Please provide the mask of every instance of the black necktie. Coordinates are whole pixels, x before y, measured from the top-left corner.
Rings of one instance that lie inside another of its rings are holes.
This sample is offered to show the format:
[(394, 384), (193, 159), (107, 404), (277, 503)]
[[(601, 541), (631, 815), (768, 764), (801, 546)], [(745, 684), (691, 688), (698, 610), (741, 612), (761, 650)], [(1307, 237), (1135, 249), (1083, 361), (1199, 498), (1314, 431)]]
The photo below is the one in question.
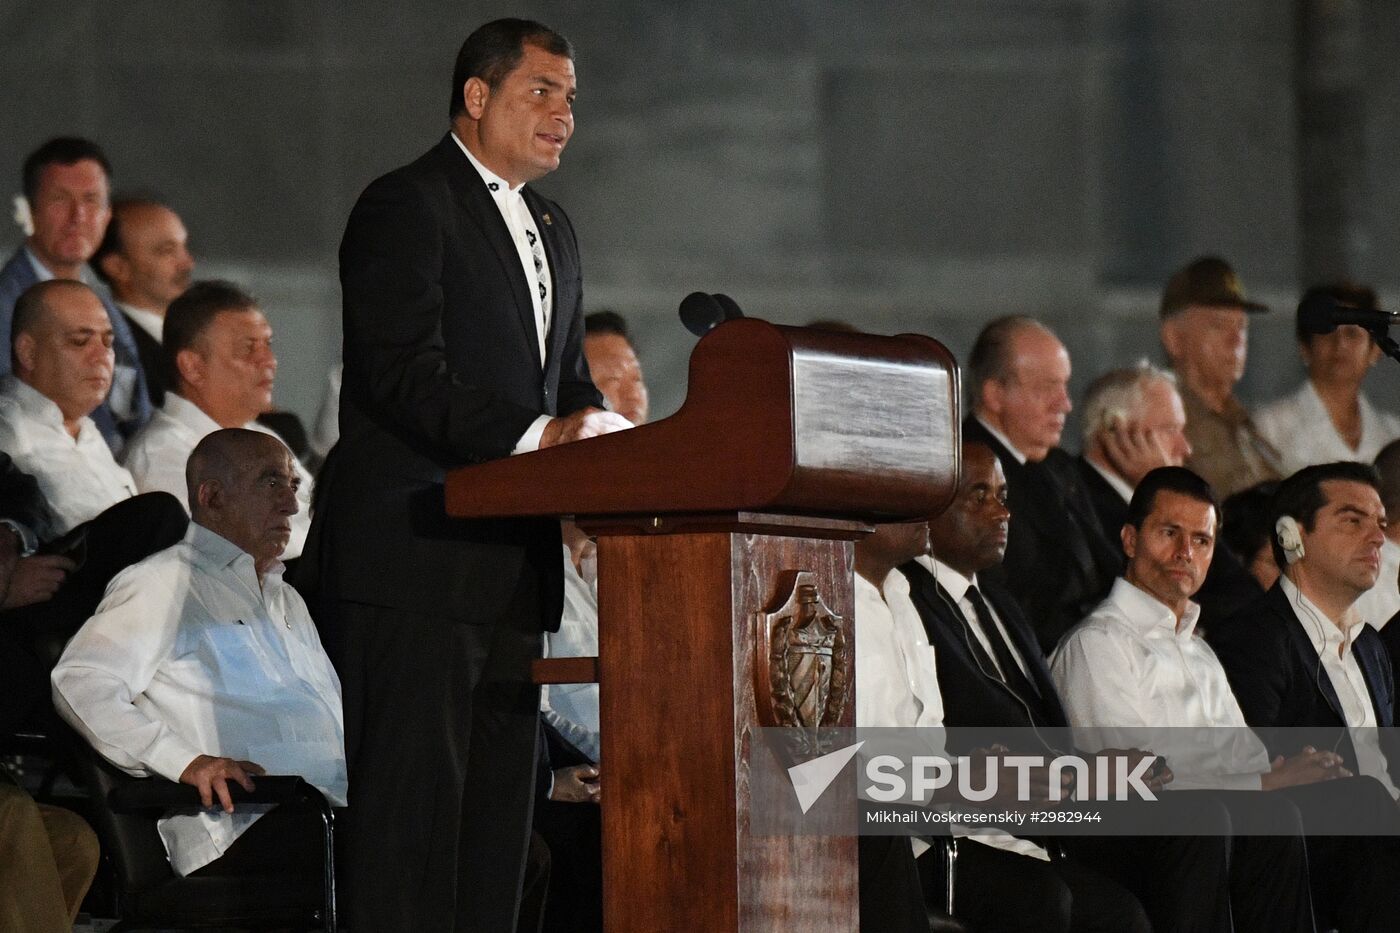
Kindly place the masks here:
[(1003, 682), (1027, 704), (1037, 704), (1040, 700), (1040, 694), (1031, 680), (1026, 677), (992, 616), (990, 609), (976, 586), (968, 586), (964, 596), (972, 604), (975, 614), (996, 659), (997, 664), (1001, 669)]

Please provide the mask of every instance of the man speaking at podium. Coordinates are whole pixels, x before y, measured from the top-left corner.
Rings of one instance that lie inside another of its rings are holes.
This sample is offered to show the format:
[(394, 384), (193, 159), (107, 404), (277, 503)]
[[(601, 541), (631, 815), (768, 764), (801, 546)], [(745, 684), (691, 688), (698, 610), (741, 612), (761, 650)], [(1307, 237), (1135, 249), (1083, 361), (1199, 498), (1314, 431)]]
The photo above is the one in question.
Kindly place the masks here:
[(329, 456), (318, 491), (312, 547), (319, 548), (317, 585), (344, 691), (350, 789), (348, 924), (356, 931), (514, 930), (529, 837), (539, 698), (528, 663), (541, 652), (541, 629), (557, 627), (563, 598), (558, 520), (466, 521), (444, 516), (444, 475), (453, 468), (626, 428), (628, 421), (604, 410), (582, 359), (581, 277), (576, 238), (565, 212), (527, 186), (556, 168), (574, 129), (575, 75), (569, 41), (538, 23), (506, 18), (483, 25), (466, 39), (457, 57), (450, 95), (451, 132), (421, 158), (372, 182), (354, 208), (340, 249), (345, 360), (338, 445)]

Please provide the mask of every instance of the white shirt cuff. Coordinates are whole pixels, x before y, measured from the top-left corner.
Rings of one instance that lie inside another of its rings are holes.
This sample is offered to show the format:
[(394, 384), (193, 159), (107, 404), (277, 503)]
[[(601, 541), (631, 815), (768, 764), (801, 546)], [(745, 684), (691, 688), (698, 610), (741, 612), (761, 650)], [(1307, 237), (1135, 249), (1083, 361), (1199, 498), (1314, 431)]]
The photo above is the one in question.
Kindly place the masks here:
[(517, 442), (511, 453), (513, 455), (531, 452), (538, 450), (545, 426), (553, 419), (547, 415), (541, 415), (534, 421)]
[(34, 532), (21, 523), (10, 519), (0, 518), (0, 524), (11, 529), (20, 540), (21, 546), (20, 557), (28, 557), (35, 553), (38, 546), (38, 541)]

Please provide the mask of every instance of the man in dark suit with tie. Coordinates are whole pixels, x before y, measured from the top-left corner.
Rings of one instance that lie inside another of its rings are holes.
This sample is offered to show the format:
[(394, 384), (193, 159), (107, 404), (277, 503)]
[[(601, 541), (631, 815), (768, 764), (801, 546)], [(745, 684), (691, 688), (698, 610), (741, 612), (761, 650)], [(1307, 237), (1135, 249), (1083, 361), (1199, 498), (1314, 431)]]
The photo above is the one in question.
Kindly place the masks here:
[(459, 51), (450, 96), (451, 132), (423, 157), (371, 183), (350, 216), (340, 253), (345, 335), (340, 439), (323, 469), (311, 543), (318, 603), (331, 620), (329, 643), (343, 683), (353, 826), (348, 855), (349, 924), (358, 930), (511, 930), (516, 920), (531, 820), (539, 693), (530, 681), (529, 662), (541, 652), (541, 630), (559, 625), (562, 595), (561, 543), (558, 520), (457, 521), (443, 514), (444, 478), (454, 468), (627, 427), (625, 418), (603, 411), (582, 357), (581, 278), (576, 239), (566, 214), (527, 185), (555, 169), (573, 130), (574, 67), (568, 40), (536, 22), (500, 19), (475, 30)]
[(967, 378), (974, 411), (963, 423), (963, 438), (988, 445), (998, 457), (1009, 486), (1009, 504), (1018, 521), (1012, 527), (1002, 567), (989, 569), (989, 576), (1009, 589), (1034, 627), (1042, 650), (1049, 654), (1063, 633), (1080, 620), (1106, 594), (1121, 566), (1121, 556), (1105, 537), (1082, 484), (1073, 458), (1057, 447), (1071, 403), (1067, 392), (1071, 365), (1063, 344), (1044, 326), (1030, 317), (1014, 316), (994, 320), (980, 332), (968, 359)]
[[(1002, 561), (1013, 514), (1007, 510), (1007, 482), (991, 448), (976, 442), (963, 442), (963, 475), (953, 504), (929, 523), (931, 553), (901, 566), (935, 652), (939, 686), (944, 699), (945, 725), (951, 728), (1034, 730), (1038, 747), (1012, 750), (1028, 754), (1075, 753), (1066, 713), (1033, 632), (1015, 600), (986, 575)], [(1229, 930), (1232, 911), (1239, 929), (1277, 931), (1307, 929), (1296, 893), (1305, 874), (1301, 843), (1293, 839), (1236, 841), (1232, 850), (1222, 829), (1217, 839), (1205, 836), (1062, 840), (1069, 856), (1053, 864), (1072, 894), (1077, 928), (1123, 886), (1137, 895), (1157, 929)], [(975, 900), (985, 915), (971, 918), (1001, 929), (1009, 923), (996, 912), (1009, 910), (1024, 923), (1037, 907), (1021, 899), (1033, 885), (1045, 883), (1033, 861), (964, 846), (958, 870), (970, 869), (968, 883), (987, 886)], [(1164, 794), (1184, 823), (1199, 827), (1219, 820), (1219, 808), (1211, 801)]]

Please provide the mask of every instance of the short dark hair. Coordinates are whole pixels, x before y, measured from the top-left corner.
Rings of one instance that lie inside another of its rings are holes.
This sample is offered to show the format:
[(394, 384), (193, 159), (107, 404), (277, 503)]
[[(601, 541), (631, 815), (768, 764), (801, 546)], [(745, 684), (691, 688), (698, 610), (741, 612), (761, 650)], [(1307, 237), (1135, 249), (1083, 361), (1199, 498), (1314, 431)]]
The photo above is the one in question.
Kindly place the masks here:
[(1300, 344), (1308, 345), (1317, 334), (1311, 333), (1304, 328), (1301, 310), (1324, 296), (1346, 305), (1368, 310), (1377, 310), (1379, 306), (1377, 292), (1370, 287), (1348, 282), (1339, 282), (1330, 284), (1314, 286), (1306, 291), (1299, 303), (1298, 311), (1295, 315), (1295, 337)]
[(464, 85), (469, 78), (478, 77), (493, 89), (522, 61), (525, 44), (534, 45), (552, 54), (574, 59), (574, 48), (565, 37), (536, 21), (514, 18), (503, 18), (484, 24), (469, 35), (458, 52), (453, 72), (449, 114), (450, 119), (465, 112)]
[(1158, 494), (1164, 491), (1176, 493), (1213, 507), (1218, 521), (1222, 513), (1218, 497), (1208, 482), (1198, 474), (1184, 467), (1166, 466), (1151, 470), (1138, 483), (1129, 504), (1125, 523), (1140, 530), (1144, 521), (1153, 511)]
[(604, 335), (615, 335), (623, 337), (630, 345), (631, 339), (626, 321), (618, 312), (611, 310), (600, 310), (587, 314), (584, 319), (585, 336)]
[(233, 283), (222, 280), (203, 280), (194, 283), (170, 303), (164, 319), (162, 349), (167, 385), (177, 387), (181, 384), (177, 360), (179, 352), (194, 346), (218, 314), (227, 311), (240, 311), (257, 307), (257, 299)]
[(110, 284), (111, 280), (102, 266), (102, 261), (106, 256), (122, 252), (124, 248), (123, 234), (124, 220), (123, 215), (130, 210), (143, 207), (167, 207), (164, 203), (150, 196), (138, 195), (124, 195), (112, 199), (110, 219), (101, 242), (89, 261), (91, 268), (104, 281)]
[(84, 160), (91, 160), (98, 163), (109, 180), (113, 172), (110, 163), (102, 149), (95, 142), (79, 137), (56, 137), (45, 142), (25, 158), (22, 170), (22, 189), (25, 197), (32, 202), (36, 195), (40, 177), (44, 169), (51, 165), (70, 166)]
[(51, 309), (50, 293), (72, 287), (90, 291), (90, 287), (80, 281), (65, 279), (50, 279), (32, 284), (18, 296), (12, 314), (9, 352), (12, 370), (18, 369), (18, 360), (14, 350), (16, 340), (20, 335), (33, 332), (44, 315)]
[(974, 410), (980, 407), (982, 386), (989, 380), (1005, 380), (1009, 375), (1011, 358), (1010, 343), (1015, 334), (1023, 329), (1036, 328), (1050, 332), (1047, 328), (1033, 317), (1026, 315), (1009, 315), (991, 321), (979, 332), (969, 353), (965, 373), (966, 382), (964, 388), (967, 395), (972, 401)]
[[(1358, 482), (1369, 486), (1380, 493), (1380, 481), (1375, 468), (1367, 464), (1350, 461), (1339, 461), (1304, 467), (1281, 482), (1273, 497), (1269, 525), (1271, 532), (1281, 517), (1292, 516), (1307, 532), (1313, 530), (1317, 513), (1328, 501), (1322, 490), (1322, 483), (1330, 481)], [(1286, 554), (1277, 539), (1277, 534), (1270, 538), (1275, 561), (1281, 569), (1287, 565)]]
[(1223, 503), (1223, 520), (1220, 532), (1220, 539), (1241, 563), (1247, 567), (1261, 548), (1273, 540), (1272, 501), (1278, 486), (1277, 481), (1264, 481), (1230, 495)]

